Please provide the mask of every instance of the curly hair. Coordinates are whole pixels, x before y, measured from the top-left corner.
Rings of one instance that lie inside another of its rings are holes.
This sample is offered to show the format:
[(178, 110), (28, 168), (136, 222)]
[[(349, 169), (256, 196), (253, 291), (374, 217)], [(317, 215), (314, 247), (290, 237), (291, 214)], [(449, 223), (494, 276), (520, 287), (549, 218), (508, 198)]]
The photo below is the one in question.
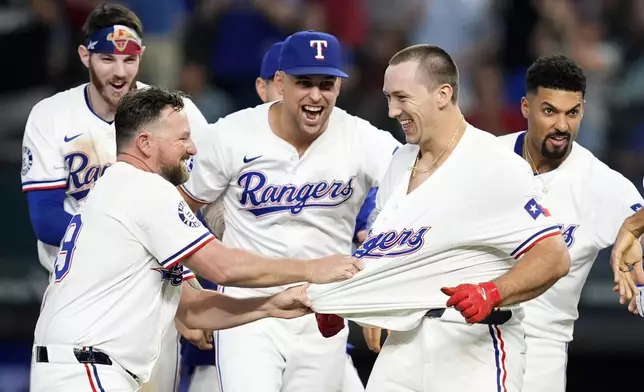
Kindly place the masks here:
[(562, 55), (553, 55), (538, 58), (528, 69), (526, 76), (526, 91), (529, 93), (536, 93), (539, 87), (544, 88), (567, 91), (580, 92), (585, 96), (586, 88), (586, 77), (583, 71), (574, 61), (567, 57)]

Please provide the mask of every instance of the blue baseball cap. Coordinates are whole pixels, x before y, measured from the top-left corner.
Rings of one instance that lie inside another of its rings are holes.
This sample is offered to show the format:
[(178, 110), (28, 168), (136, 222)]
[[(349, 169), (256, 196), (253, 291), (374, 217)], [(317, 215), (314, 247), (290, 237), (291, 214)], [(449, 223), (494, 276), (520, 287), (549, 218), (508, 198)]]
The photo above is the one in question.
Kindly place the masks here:
[(275, 73), (279, 68), (279, 62), (280, 54), (283, 42), (277, 42), (271, 46), (264, 56), (261, 64), (260, 77), (263, 79), (269, 79), (273, 77)]
[(279, 69), (292, 76), (317, 75), (332, 76), (346, 78), (349, 76), (340, 69), (342, 60), (341, 49), (340, 44), (336, 37), (327, 33), (311, 31), (302, 31), (293, 34), (286, 39), (282, 46), (279, 63)]

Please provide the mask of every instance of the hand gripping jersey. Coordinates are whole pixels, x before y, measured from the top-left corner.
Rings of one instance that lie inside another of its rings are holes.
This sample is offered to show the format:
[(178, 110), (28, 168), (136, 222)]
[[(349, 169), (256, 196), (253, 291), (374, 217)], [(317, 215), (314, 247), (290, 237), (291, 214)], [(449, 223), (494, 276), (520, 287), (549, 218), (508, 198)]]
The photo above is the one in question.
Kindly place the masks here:
[(42, 309), (35, 330), (35, 345), (42, 346), (54, 345), (76, 347), (90, 346), (109, 355), (114, 361), (146, 382), (159, 353), (162, 334), (172, 325), (181, 294), (181, 282), (195, 276), (179, 262), (214, 238), (197, 219), (174, 186), (159, 175), (139, 170), (126, 163), (119, 162), (112, 165), (105, 173), (71, 221), (54, 265), (54, 275), (44, 297)]
[(541, 199), (541, 194), (523, 160), (504, 148), (494, 136), (470, 126), (448, 159), (418, 188), (407, 194), (411, 169), (419, 150), (416, 145), (405, 145), (396, 152), (378, 193), (377, 208), (379, 214), (367, 239), (353, 255), (365, 261), (365, 269), (345, 282), (310, 286), (308, 292), (315, 312), (337, 314), (360, 323), (401, 331), (411, 330), (418, 325), (428, 309), (445, 307), (448, 297), (440, 291), (441, 287), (492, 280), (507, 272), (538, 241), (559, 234), (559, 229)]
[[(23, 192), (61, 188), (66, 189), (65, 210), (73, 215), (85, 199), (95, 182), (116, 159), (115, 131), (113, 123), (104, 121), (93, 112), (90, 106), (87, 89), (89, 84), (85, 84), (59, 93), (40, 102), (32, 109), (27, 122), (23, 142), (21, 179)], [(208, 123), (190, 99), (185, 99), (185, 108), (192, 130), (205, 127)], [(38, 241), (38, 253), (41, 264), (50, 271), (59, 248)], [(146, 88), (145, 84), (137, 82), (137, 88)]]
[[(595, 259), (599, 251), (612, 245), (624, 220), (642, 207), (643, 199), (633, 184), (619, 173), (611, 169), (581, 145), (574, 142), (570, 155), (557, 169), (534, 177), (535, 184), (544, 190), (544, 202), (559, 226), (568, 247), (571, 258), (570, 272), (542, 295), (524, 304), (526, 315), (523, 325), (527, 336), (552, 339), (562, 342), (572, 342), (574, 321), (578, 318), (578, 305), (583, 287)], [(521, 157), (526, 132), (519, 132), (498, 138), (509, 151), (514, 151)]]
[[(218, 121), (194, 140), (199, 149), (189, 179), (182, 187), (189, 196), (202, 203), (212, 203), (222, 195), (226, 228), (223, 237), (224, 244), (264, 254), (268, 256), (310, 259), (336, 253), (350, 253), (356, 216), (370, 188), (376, 186), (385, 172), (393, 151), (400, 145), (389, 133), (376, 129), (367, 122), (336, 108), (331, 113), (328, 128), (300, 158), (294, 147), (273, 133), (268, 122), (268, 111), (273, 102), (234, 113)], [(281, 288), (256, 290), (265, 293), (277, 293)]]

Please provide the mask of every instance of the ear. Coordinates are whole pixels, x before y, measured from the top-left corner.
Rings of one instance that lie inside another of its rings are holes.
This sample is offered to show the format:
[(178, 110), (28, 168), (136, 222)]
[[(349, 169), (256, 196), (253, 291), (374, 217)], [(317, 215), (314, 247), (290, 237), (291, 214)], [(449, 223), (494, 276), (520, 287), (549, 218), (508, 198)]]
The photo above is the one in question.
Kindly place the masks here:
[(521, 98), (521, 111), (523, 115), (523, 117), (527, 119), (529, 114), (529, 104), (528, 100), (525, 96)]
[(90, 62), (90, 53), (87, 48), (87, 47), (83, 45), (79, 45), (78, 50), (78, 54), (82, 63), (83, 63), (86, 68), (89, 68)]
[(584, 98), (580, 107), (580, 121), (584, 119), (583, 118), (585, 111), (586, 100)]
[(453, 91), (452, 87), (448, 84), (444, 84), (439, 87), (437, 91), (438, 97), (438, 101), (437, 101), (439, 109), (445, 108), (449, 103), (450, 105), (451, 101), (453, 95)]
[(285, 75), (282, 71), (277, 71), (275, 75), (273, 80), (278, 93), (282, 96), (284, 95), (284, 91)]
[(153, 150), (152, 142), (150, 137), (150, 133), (146, 131), (141, 131), (136, 137), (135, 143), (137, 147), (146, 158), (151, 158)]
[(257, 77), (255, 83), (256, 90), (257, 94), (262, 101), (262, 102), (266, 103), (268, 99), (267, 94), (265, 81), (261, 77)]

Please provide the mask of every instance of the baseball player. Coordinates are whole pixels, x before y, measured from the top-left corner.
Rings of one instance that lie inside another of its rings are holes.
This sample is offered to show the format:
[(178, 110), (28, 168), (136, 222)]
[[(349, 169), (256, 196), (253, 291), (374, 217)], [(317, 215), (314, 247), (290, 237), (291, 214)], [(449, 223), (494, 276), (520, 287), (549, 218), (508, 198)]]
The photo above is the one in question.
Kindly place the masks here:
[[(136, 80), (144, 48), (141, 37), (143, 28), (139, 19), (132, 11), (120, 5), (104, 4), (94, 9), (87, 18), (83, 30), (86, 40), (78, 49), (80, 59), (89, 71), (89, 82), (59, 93), (40, 102), (32, 110), (27, 121), (22, 148), (22, 189), (27, 198), (32, 226), (38, 240), (37, 247), (40, 262), (50, 273), (68, 223), (85, 199), (96, 181), (115, 160), (116, 151), (113, 121), (117, 103), (129, 90), (147, 86)], [(176, 329), (170, 328), (163, 340), (164, 349), (152, 380), (155, 392), (173, 392), (177, 381), (178, 363), (178, 335)], [(208, 123), (192, 101), (186, 98), (186, 112), (192, 128), (205, 127)]]
[[(194, 367), (191, 377), (189, 392), (213, 392), (213, 385), (218, 385), (218, 376), (214, 366), (215, 362), (212, 353), (197, 349), (194, 345), (185, 344), (182, 353), (182, 364)], [(279, 68), (279, 56), (283, 42), (277, 42), (271, 46), (264, 56), (261, 64), (260, 73), (256, 80), (256, 91), (263, 103), (278, 101), (282, 98), (273, 81), (274, 76)], [(358, 214), (354, 231), (354, 241), (360, 241), (360, 236), (364, 241), (366, 222), (367, 218), (375, 206), (376, 188), (372, 188)], [(354, 366), (351, 357), (347, 354), (346, 365), (342, 392), (364, 391), (364, 387)], [(216, 202), (205, 210), (209, 227), (223, 229), (219, 232), (223, 234), (224, 223), (223, 218), (223, 204)], [(222, 238), (220, 235), (215, 237)]]
[(612, 245), (623, 221), (642, 207), (644, 201), (634, 185), (619, 173), (611, 169), (586, 149), (575, 142), (583, 116), (586, 78), (581, 68), (569, 58), (558, 55), (539, 58), (528, 69), (526, 77), (526, 96), (521, 99), (522, 114), (528, 121), (528, 130), (504, 136), (499, 139), (530, 165), (537, 184), (542, 189), (549, 211), (556, 219), (568, 247), (572, 261), (570, 273), (542, 295), (524, 304), (526, 316), (523, 322), (528, 347), (523, 392), (565, 392), (566, 386), (567, 348), (573, 337), (574, 322), (578, 317), (578, 304), (583, 286), (599, 251)]
[(570, 260), (560, 230), (541, 200), (541, 193), (524, 161), (508, 150), (492, 135), (466, 124), (458, 107), (458, 70), (450, 56), (442, 49), (429, 45), (416, 45), (404, 49), (393, 56), (385, 73), (383, 90), (389, 106), (389, 116), (399, 120), (409, 142), (396, 152), (378, 191), (377, 206), (378, 216), (366, 240), (353, 256), (365, 260), (365, 269), (352, 279), (337, 284), (313, 285), (307, 290), (324, 336), (331, 336), (343, 327), (336, 314), (352, 319), (363, 325), (385, 328), (391, 331), (378, 357), (367, 385), (366, 391), (521, 391), (526, 347), (521, 327), (522, 311), (516, 304), (538, 296), (568, 272)]
[[(264, 103), (277, 101), (283, 99), (273, 81), (275, 74), (279, 69), (279, 56), (283, 42), (277, 42), (271, 46), (264, 56), (261, 65), (260, 76), (256, 78), (256, 90), (259, 97)], [(368, 219), (375, 207), (377, 188), (370, 188), (370, 190), (356, 218), (356, 223), (354, 231), (354, 242), (359, 245), (366, 237)]]
[[(201, 152), (195, 156), (190, 179), (182, 187), (194, 211), (222, 197), (226, 228), (222, 240), (227, 245), (280, 257), (308, 258), (331, 253), (350, 254), (356, 216), (370, 188), (378, 184), (398, 143), (389, 133), (376, 129), (367, 122), (351, 115), (335, 106), (342, 79), (347, 76), (340, 68), (340, 45), (335, 37), (325, 33), (309, 31), (296, 33), (285, 39), (280, 52), (280, 71), (275, 74), (273, 82), (282, 99), (237, 112), (221, 119), (197, 140)], [(347, 331), (325, 340), (319, 334), (313, 314), (290, 322), (271, 319), (215, 333), (216, 358), (222, 390), (228, 392), (341, 391), (346, 359)], [(266, 289), (239, 289), (223, 285), (220, 290), (234, 297), (269, 295), (284, 289), (280, 287)], [(253, 369), (252, 377), (239, 376), (239, 369)]]
[(198, 291), (187, 285), (182, 294), (182, 281), (195, 277), (188, 267), (209, 280), (226, 284), (262, 287), (306, 281), (332, 281), (345, 279), (361, 269), (359, 260), (340, 255), (307, 261), (263, 257), (246, 251), (225, 247), (200, 223), (176, 189), (189, 175), (184, 161), (196, 153), (181, 94), (154, 87), (129, 92), (119, 104), (115, 116), (115, 135), (118, 160), (107, 171), (70, 221), (53, 268), (52, 280), (45, 294), (35, 332), (31, 391), (135, 391), (148, 380), (159, 353), (162, 334), (172, 325), (175, 315), (190, 328), (208, 329), (227, 328), (269, 316), (293, 318), (308, 313), (304, 287), (296, 287), (268, 298), (233, 299), (205, 289)]

